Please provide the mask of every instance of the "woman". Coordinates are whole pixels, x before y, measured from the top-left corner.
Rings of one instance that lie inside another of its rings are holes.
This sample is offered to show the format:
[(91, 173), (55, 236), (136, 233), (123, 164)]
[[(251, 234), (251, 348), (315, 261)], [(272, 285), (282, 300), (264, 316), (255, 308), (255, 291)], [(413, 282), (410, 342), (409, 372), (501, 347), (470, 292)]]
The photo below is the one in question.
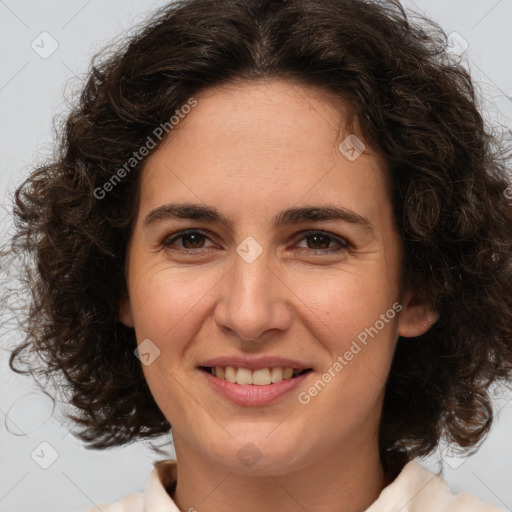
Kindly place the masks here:
[(178, 460), (158, 463), (143, 493), (128, 495), (116, 504), (97, 507), (101, 511), (363, 511), (497, 511), (465, 492), (454, 497), (440, 478), (420, 467), (413, 459), (433, 452), (442, 438), (466, 448), (476, 447), (489, 431), (493, 417), (489, 385), (512, 380), (511, 210), (506, 173), (510, 164), (484, 126), (468, 73), (447, 56), (444, 32), (426, 19), (424, 28), (410, 23), (398, 3), (355, 0), (219, 1), (185, 0), (166, 7), (117, 53), (93, 67), (79, 103), (68, 118), (59, 159), (35, 171), (16, 192), (17, 233), (12, 249), (27, 256), (27, 276), (34, 292), (25, 342), (12, 353), (12, 367), (25, 352), (43, 357), (42, 374), (58, 376), (76, 411), (82, 439), (99, 449), (172, 432)]

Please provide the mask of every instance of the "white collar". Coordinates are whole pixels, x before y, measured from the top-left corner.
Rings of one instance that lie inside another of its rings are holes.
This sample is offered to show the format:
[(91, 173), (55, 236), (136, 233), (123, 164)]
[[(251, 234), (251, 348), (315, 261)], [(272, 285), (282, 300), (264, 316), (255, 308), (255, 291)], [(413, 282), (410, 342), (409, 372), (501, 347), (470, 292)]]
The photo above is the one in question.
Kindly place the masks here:
[[(470, 494), (463, 492), (457, 495), (453, 495), (446, 483), (441, 477), (430, 472), (415, 461), (411, 461), (405, 465), (400, 473), (394, 481), (382, 490), (378, 498), (365, 512), (500, 512), (505, 512), (482, 502)], [(164, 461), (157, 464), (155, 468), (149, 477), (143, 497), (145, 512), (180, 512), (166, 490), (174, 487), (177, 477), (177, 470), (176, 461)]]

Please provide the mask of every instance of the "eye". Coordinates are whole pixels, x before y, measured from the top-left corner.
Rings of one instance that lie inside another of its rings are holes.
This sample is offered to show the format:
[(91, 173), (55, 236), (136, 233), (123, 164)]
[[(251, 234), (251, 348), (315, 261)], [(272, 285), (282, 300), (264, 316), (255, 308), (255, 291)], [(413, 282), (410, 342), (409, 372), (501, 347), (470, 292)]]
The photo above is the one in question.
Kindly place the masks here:
[[(205, 248), (204, 244), (204, 240), (210, 240), (208, 235), (198, 230), (189, 230), (176, 233), (167, 238), (161, 243), (164, 248), (170, 248), (177, 251), (182, 252), (188, 252), (187, 250), (201, 249)], [(181, 239), (181, 246), (175, 249), (171, 247), (173, 243)]]
[[(305, 240), (307, 247), (299, 247), (299, 250), (305, 250), (310, 252), (323, 254), (328, 253), (336, 253), (350, 249), (350, 243), (342, 238), (338, 237), (327, 232), (317, 230), (305, 232), (299, 240), (301, 242)], [(174, 233), (166, 238), (162, 243), (162, 248), (184, 253), (189, 253), (212, 247), (215, 245), (205, 246), (205, 241), (212, 241), (207, 233), (194, 229), (188, 230)], [(181, 239), (181, 242), (177, 245), (174, 244)], [(335, 243), (334, 249), (330, 244)]]
[[(305, 248), (314, 251), (312, 252), (329, 253), (339, 252), (347, 250), (351, 247), (349, 242), (339, 237), (333, 235), (327, 232), (316, 230), (318, 231), (310, 231), (305, 233), (299, 241), (306, 241), (307, 247)], [(334, 249), (328, 246), (333, 242), (337, 244)]]

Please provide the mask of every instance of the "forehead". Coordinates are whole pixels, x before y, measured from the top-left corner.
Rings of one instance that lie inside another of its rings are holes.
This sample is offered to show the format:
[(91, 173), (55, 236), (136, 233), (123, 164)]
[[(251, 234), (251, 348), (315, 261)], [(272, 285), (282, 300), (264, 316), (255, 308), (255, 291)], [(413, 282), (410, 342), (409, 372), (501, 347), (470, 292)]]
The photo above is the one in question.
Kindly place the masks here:
[[(350, 134), (349, 111), (348, 105), (319, 89), (284, 80), (266, 80), (209, 88), (196, 95), (197, 105), (175, 126), (161, 146), (146, 161), (141, 180), (141, 198), (153, 207), (165, 202), (172, 189), (172, 200), (222, 201), (225, 206), (252, 208), (256, 213), (271, 209), (284, 200), (295, 203), (317, 201), (333, 203), (341, 201), (349, 208), (361, 207), (372, 198), (374, 208), (388, 197), (387, 173), (384, 159), (367, 148), (357, 159), (351, 161), (338, 147)], [(359, 133), (357, 137), (362, 143), (364, 135)]]
[(240, 152), (250, 155), (257, 152), (258, 148), (271, 150), (276, 154), (280, 148), (282, 154), (288, 149), (292, 147), (294, 152), (322, 157), (337, 153), (337, 146), (348, 134), (357, 134), (362, 140), (365, 136), (357, 132), (358, 128), (351, 125), (354, 117), (348, 104), (327, 91), (290, 80), (276, 79), (259, 79), (261, 80), (232, 83), (205, 89), (197, 95), (197, 106), (171, 132), (167, 139), (168, 144), (186, 130), (190, 136), (200, 136), (204, 146), (212, 147), (229, 145), (235, 156), (239, 157)]

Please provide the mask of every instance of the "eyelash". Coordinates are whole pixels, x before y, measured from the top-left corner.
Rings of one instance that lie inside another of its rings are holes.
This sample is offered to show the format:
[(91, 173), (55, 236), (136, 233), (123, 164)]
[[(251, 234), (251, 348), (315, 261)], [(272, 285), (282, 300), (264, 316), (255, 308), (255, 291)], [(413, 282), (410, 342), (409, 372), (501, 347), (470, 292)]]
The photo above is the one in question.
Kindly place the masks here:
[[(338, 253), (349, 250), (352, 246), (348, 241), (324, 231), (318, 230), (304, 231), (302, 238), (298, 239), (301, 241), (310, 237), (317, 235), (330, 239), (335, 242), (338, 243), (339, 247), (335, 249), (316, 249), (300, 248), (300, 249), (314, 252), (312, 253), (327, 254)], [(190, 229), (174, 233), (163, 240), (162, 244), (161, 244), (164, 249), (169, 249), (181, 253), (191, 253), (203, 250), (209, 248), (185, 249), (175, 249), (170, 247), (175, 241), (185, 237), (186, 235), (198, 234), (206, 238), (211, 241), (207, 233), (197, 229)]]

